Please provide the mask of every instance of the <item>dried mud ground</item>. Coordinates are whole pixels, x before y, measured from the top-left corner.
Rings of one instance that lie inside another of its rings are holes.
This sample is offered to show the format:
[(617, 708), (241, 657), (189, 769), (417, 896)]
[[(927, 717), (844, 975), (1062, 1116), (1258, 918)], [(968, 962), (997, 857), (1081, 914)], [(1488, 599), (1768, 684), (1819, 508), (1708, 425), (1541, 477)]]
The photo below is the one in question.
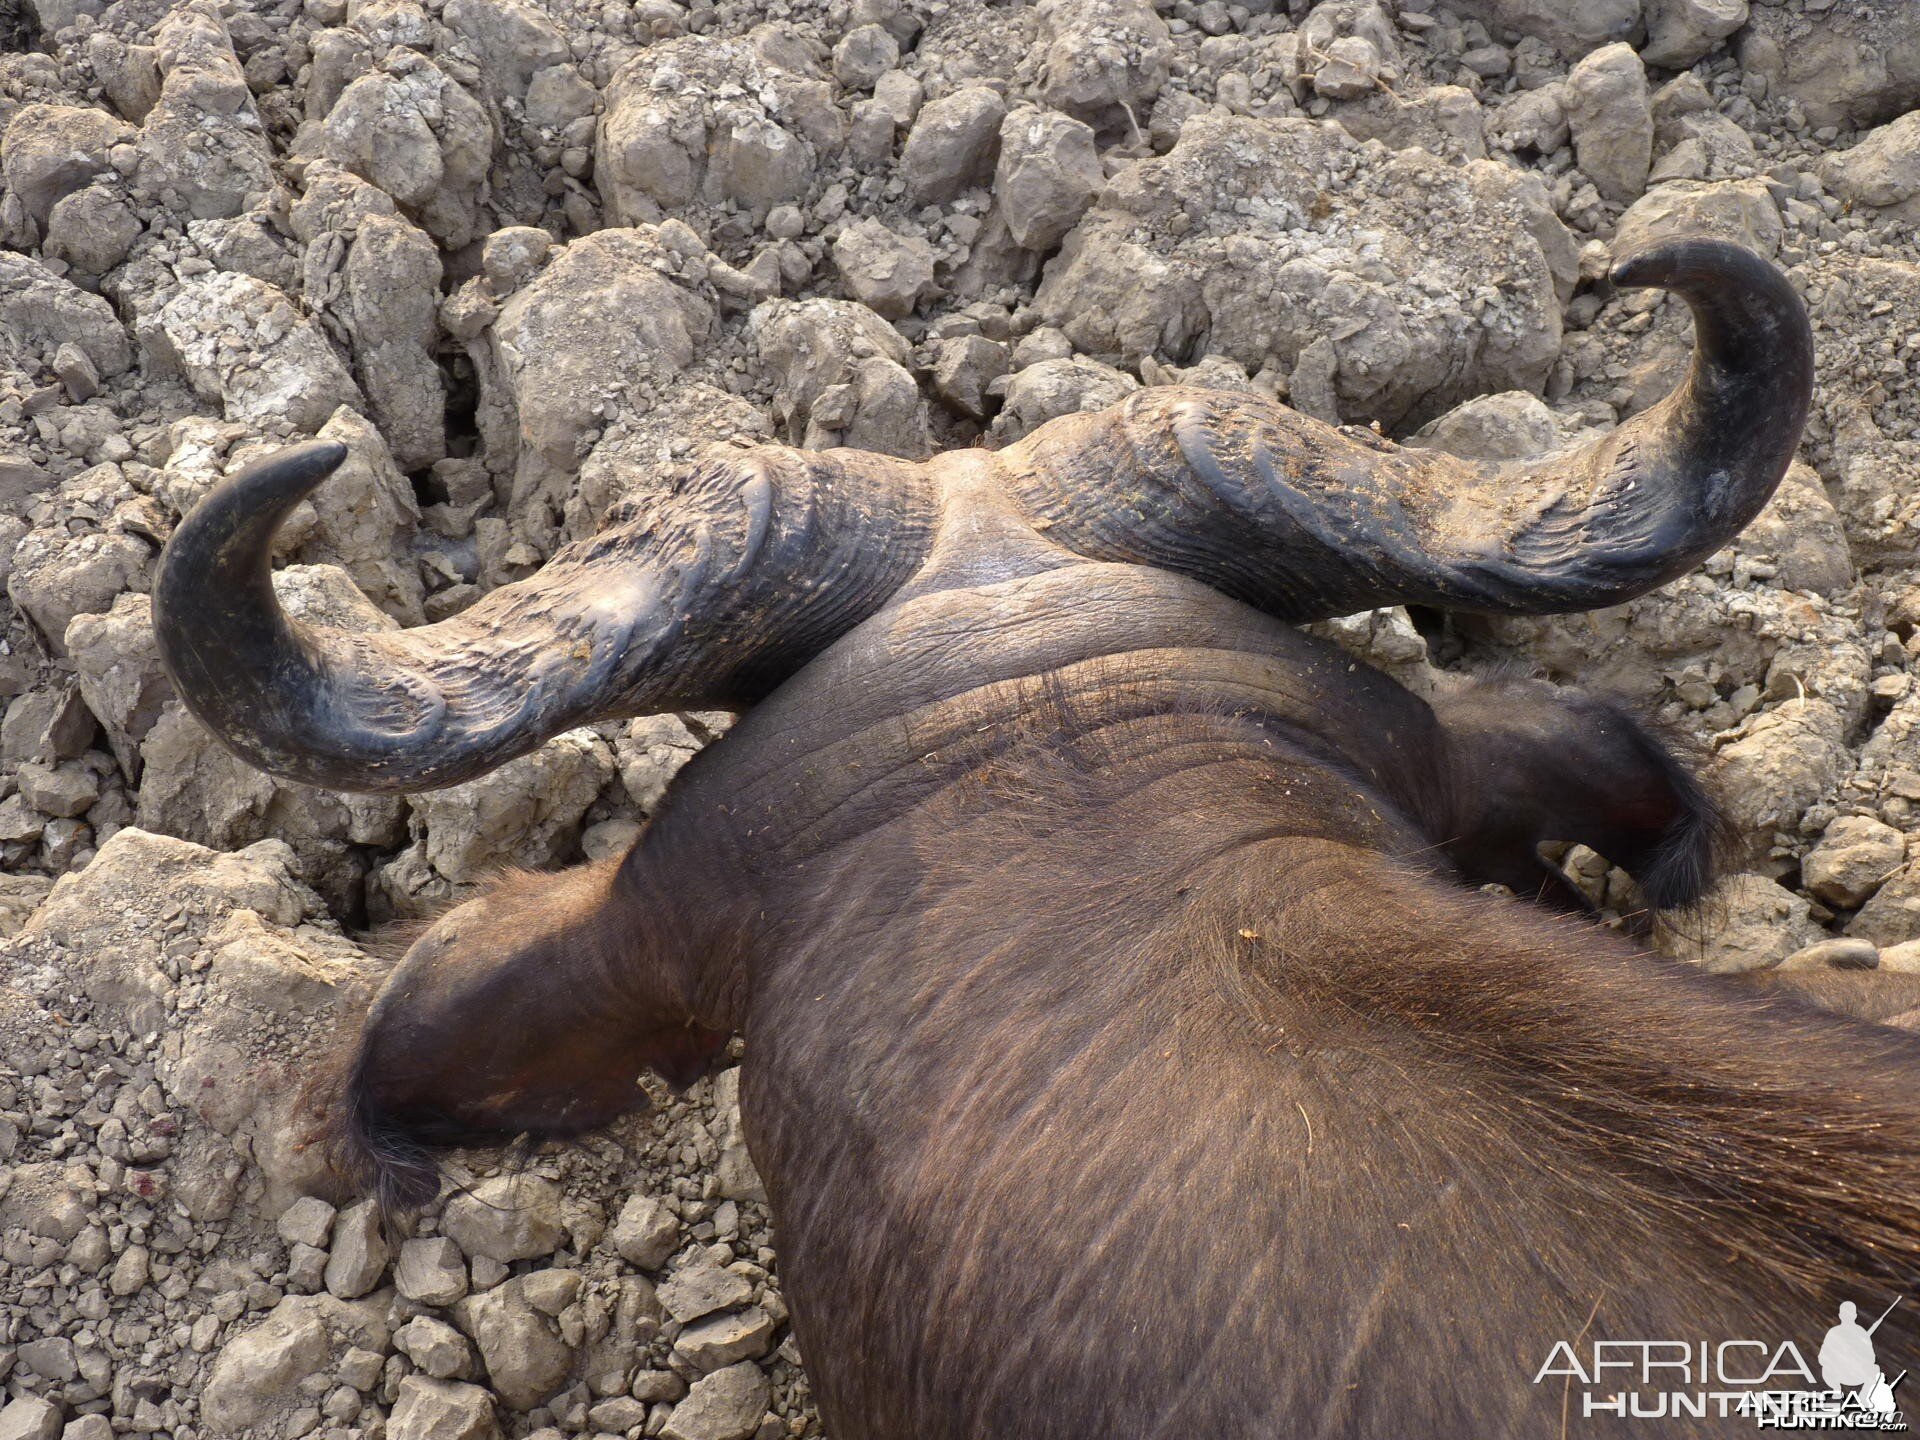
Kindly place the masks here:
[[(455, 614), (711, 444), (739, 436), (914, 454), (1014, 438), (1050, 418), (1166, 382), (1262, 389), (1310, 413), (1477, 457), (1528, 455), (1610, 426), (1662, 395), (1687, 360), (1689, 325), (1679, 305), (1606, 287), (1608, 256), (1653, 237), (1698, 231), (1742, 238), (1784, 266), (1814, 315), (1820, 381), (1801, 457), (1766, 514), (1728, 549), (1659, 594), (1591, 617), (1425, 625), (1389, 609), (1326, 627), (1417, 689), (1496, 664), (1625, 693), (1697, 743), (1732, 810), (1742, 854), (1717, 901), (1660, 942), (1691, 964), (1920, 970), (1920, 110), (1920, 8), (1901, 0), (1293, 0), (1046, 0), (1034, 7), (955, 0), (190, 0), (0, 0), (0, 1386), (4, 1440), (243, 1435), (414, 1440), (557, 1433), (734, 1440), (820, 1433), (776, 1279), (776, 1241), (738, 1126), (734, 1070), (588, 1143), (526, 1157), (464, 1156), (461, 1190), (391, 1249), (369, 1208), (333, 1191), (294, 1114), (296, 1088), (354, 995), (390, 962), (370, 933), (460, 896), (500, 865), (558, 866), (628, 844), (679, 764), (726, 727), (725, 715), (669, 716), (572, 732), (472, 785), (400, 800), (281, 786), (223, 755), (178, 707), (156, 662), (147, 594), (158, 547), (209, 484), (262, 449), (316, 432), (345, 442), (353, 458), (282, 536), (286, 603), (337, 625), (404, 626)], [(1567, 868), (1612, 911), (1638, 903), (1627, 878), (1577, 849)]]

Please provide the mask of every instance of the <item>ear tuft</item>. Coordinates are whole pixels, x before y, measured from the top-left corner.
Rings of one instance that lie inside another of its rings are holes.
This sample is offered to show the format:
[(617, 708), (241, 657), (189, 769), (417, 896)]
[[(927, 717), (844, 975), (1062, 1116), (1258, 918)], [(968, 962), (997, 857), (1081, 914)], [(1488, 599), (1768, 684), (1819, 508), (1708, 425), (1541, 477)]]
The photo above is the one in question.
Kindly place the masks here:
[(1652, 912), (1685, 909), (1701, 900), (1716, 881), (1737, 844), (1735, 829), (1718, 800), (1697, 775), (1693, 743), (1619, 701), (1609, 706), (1630, 729), (1638, 749), (1676, 809), (1651, 855), (1635, 878)]

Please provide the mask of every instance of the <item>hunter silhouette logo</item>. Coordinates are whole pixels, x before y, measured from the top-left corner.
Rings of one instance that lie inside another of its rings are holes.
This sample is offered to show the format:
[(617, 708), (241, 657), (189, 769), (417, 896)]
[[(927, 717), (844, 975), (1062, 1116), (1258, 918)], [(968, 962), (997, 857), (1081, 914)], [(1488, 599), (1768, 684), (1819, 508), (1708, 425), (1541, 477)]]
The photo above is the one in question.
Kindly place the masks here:
[(1749, 1417), (1759, 1430), (1866, 1430), (1901, 1433), (1910, 1429), (1894, 1392), (1908, 1373), (1903, 1369), (1889, 1378), (1873, 1336), (1902, 1299), (1896, 1297), (1871, 1324), (1861, 1325), (1855, 1302), (1842, 1301), (1815, 1354), (1818, 1373), (1794, 1340), (1730, 1339), (1589, 1339), (1583, 1351), (1579, 1342), (1558, 1341), (1533, 1379), (1536, 1386), (1558, 1378), (1565, 1393), (1568, 1417), (1652, 1420)]
[(1888, 1416), (1898, 1412), (1891, 1391), (1905, 1375), (1905, 1371), (1888, 1381), (1877, 1361), (1871, 1335), (1900, 1302), (1897, 1297), (1872, 1325), (1862, 1328), (1857, 1322), (1857, 1308), (1851, 1300), (1839, 1305), (1839, 1323), (1828, 1330), (1818, 1354), (1821, 1375), (1829, 1389), (1856, 1396), (1866, 1412)]

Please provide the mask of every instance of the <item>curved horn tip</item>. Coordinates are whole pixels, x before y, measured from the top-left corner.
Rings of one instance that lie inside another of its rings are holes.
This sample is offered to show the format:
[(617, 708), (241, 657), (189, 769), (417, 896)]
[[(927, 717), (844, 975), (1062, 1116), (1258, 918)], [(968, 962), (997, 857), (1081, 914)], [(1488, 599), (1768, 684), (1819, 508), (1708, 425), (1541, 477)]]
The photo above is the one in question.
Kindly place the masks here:
[(1616, 260), (1607, 274), (1612, 284), (1623, 289), (1673, 285), (1676, 280), (1699, 279), (1735, 284), (1779, 277), (1779, 269), (1755, 250), (1733, 241), (1700, 237), (1656, 241)]
[(244, 487), (250, 492), (276, 495), (290, 489), (304, 493), (321, 482), (344, 462), (349, 452), (346, 445), (336, 441), (312, 440), (281, 448), (272, 454), (250, 462), (222, 483), (222, 487)]

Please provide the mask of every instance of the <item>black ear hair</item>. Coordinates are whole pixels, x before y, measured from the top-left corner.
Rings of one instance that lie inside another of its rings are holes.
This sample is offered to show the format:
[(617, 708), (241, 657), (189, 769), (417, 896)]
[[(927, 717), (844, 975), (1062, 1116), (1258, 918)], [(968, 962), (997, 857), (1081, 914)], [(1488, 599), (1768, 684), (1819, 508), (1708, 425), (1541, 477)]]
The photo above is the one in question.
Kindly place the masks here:
[(1615, 712), (1631, 727), (1637, 744), (1676, 805), (1676, 811), (1636, 879), (1652, 911), (1686, 908), (1700, 900), (1715, 882), (1735, 842), (1735, 831), (1723, 808), (1680, 753), (1693, 747), (1616, 703)]
[[(1714, 881), (1732, 834), (1720, 807), (1694, 771), (1695, 748), (1622, 701), (1534, 680), (1494, 677), (1434, 698), (1435, 713), (1450, 738), (1455, 766), (1455, 829), (1444, 846), (1468, 879), (1496, 879), (1528, 893), (1537, 885), (1536, 871), (1556, 872), (1538, 858), (1538, 845), (1550, 841), (1583, 843), (1633, 874), (1651, 912), (1682, 908), (1700, 899)], [(1550, 904), (1558, 894), (1550, 885), (1541, 895)]]

